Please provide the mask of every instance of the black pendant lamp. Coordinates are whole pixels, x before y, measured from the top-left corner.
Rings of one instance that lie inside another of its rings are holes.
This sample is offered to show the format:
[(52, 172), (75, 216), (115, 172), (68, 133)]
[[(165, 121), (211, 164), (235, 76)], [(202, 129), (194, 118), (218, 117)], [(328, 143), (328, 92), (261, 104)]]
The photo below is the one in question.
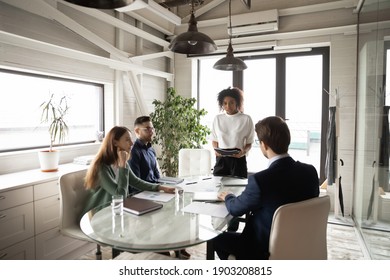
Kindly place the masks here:
[(119, 8), (130, 5), (130, 4), (134, 2), (134, 0), (64, 0), (67, 2), (86, 7), (100, 9), (114, 9)]
[(230, 28), (229, 37), (229, 43), (228, 45), (226, 57), (223, 58), (219, 60), (214, 64), (213, 68), (217, 70), (232, 71), (241, 71), (247, 69), (247, 65), (240, 59), (234, 57), (232, 43), (232, 34), (231, 13), (231, 0), (229, 0), (229, 30)]
[(175, 38), (172, 41), (168, 47), (170, 50), (176, 53), (187, 54), (204, 54), (213, 52), (217, 50), (217, 47), (215, 43), (210, 37), (205, 34), (198, 32), (197, 26), (197, 22), (195, 18), (194, 11), (194, 1), (192, 1), (191, 18), (190, 16), (188, 31), (179, 35)]

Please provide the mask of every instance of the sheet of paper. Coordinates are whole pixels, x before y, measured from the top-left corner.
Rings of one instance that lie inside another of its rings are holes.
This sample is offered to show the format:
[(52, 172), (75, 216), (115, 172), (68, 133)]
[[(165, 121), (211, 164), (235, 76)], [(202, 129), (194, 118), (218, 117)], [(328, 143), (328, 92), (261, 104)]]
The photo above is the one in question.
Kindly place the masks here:
[(150, 200), (161, 202), (167, 202), (176, 196), (174, 195), (176, 194), (172, 194), (161, 192), (154, 192), (148, 191), (143, 191), (133, 196), (135, 197)]
[(229, 214), (224, 203), (214, 203), (196, 202), (192, 202), (192, 203), (186, 206), (182, 209), (184, 212), (191, 213), (209, 215), (215, 217), (223, 218), (227, 216)]
[(248, 183), (248, 179), (239, 178), (231, 177), (223, 177), (221, 180), (221, 184), (224, 186), (246, 186)]
[(177, 186), (180, 186), (184, 191), (185, 192), (206, 192), (211, 191), (215, 192), (219, 189), (221, 185), (220, 181), (222, 177), (204, 177), (202, 178), (186, 178), (183, 183), (182, 183)]
[(195, 201), (210, 201), (215, 202), (220, 201), (222, 201), (218, 199), (218, 192), (213, 191), (210, 191), (206, 192), (194, 192), (193, 195), (192, 200)]

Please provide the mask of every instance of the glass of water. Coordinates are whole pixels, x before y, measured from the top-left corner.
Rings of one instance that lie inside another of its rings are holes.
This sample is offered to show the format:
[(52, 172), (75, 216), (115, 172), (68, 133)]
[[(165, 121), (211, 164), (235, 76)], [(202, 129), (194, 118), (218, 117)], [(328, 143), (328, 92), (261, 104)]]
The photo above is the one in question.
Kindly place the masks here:
[(112, 214), (116, 216), (117, 215), (123, 215), (123, 195), (113, 195), (112, 198), (112, 204), (111, 202), (112, 210)]

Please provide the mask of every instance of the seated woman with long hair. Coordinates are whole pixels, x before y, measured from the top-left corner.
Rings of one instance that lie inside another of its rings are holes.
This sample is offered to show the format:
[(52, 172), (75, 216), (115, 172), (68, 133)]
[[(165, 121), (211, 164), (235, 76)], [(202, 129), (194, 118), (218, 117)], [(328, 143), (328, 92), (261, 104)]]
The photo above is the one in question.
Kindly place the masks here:
[(131, 133), (128, 128), (120, 126), (114, 126), (107, 134), (95, 158), (86, 174), (85, 183), (85, 187), (91, 191), (91, 196), (84, 208), (83, 214), (94, 208), (106, 204), (111, 201), (113, 195), (122, 195), (127, 198), (129, 186), (140, 190), (155, 191), (163, 191), (169, 193), (175, 193), (175, 188), (165, 186), (153, 183), (150, 183), (138, 178), (132, 171), (127, 163), (131, 156), (131, 148), (133, 144), (131, 137)]

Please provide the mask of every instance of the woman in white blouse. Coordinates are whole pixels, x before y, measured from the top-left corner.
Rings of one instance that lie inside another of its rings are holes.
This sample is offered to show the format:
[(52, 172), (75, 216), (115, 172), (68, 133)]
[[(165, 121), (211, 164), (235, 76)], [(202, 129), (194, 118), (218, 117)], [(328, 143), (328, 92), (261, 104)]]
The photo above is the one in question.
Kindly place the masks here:
[(233, 155), (224, 156), (215, 150), (216, 162), (213, 173), (216, 176), (234, 176), (246, 178), (247, 176), (247, 163), (246, 158), (247, 152), (251, 149), (254, 138), (254, 125), (250, 116), (242, 112), (243, 99), (243, 95), (241, 90), (237, 88), (224, 89), (218, 94), (217, 99), (221, 112), (214, 118), (212, 130), (212, 142), (213, 148), (230, 149), (236, 148), (240, 151)]

